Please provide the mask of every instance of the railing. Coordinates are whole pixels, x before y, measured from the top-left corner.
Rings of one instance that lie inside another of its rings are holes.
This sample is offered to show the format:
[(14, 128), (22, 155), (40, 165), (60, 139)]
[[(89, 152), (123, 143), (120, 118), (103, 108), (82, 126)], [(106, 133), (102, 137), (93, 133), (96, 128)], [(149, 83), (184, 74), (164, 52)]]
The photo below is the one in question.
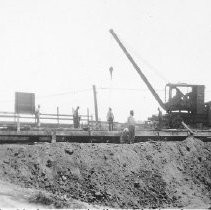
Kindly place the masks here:
[[(26, 126), (35, 127), (59, 128), (73, 128), (73, 115), (65, 114), (54, 114), (40, 113), (40, 127), (36, 122), (36, 120), (35, 115), (17, 114), (13, 112), (0, 112), (0, 127), (2, 128), (7, 127), (5, 128), (11, 127), (18, 130), (22, 127)], [(79, 128), (83, 129), (88, 128), (94, 130), (108, 130), (108, 122), (106, 121), (99, 121), (97, 122), (93, 120), (93, 116), (88, 114), (86, 115), (79, 115), (80, 119), (80, 124)], [(123, 123), (115, 122), (114, 121), (113, 130), (121, 130), (126, 127), (127, 127), (127, 123)], [(145, 124), (136, 124), (136, 129), (143, 129), (145, 128)]]
[[(22, 125), (24, 125), (37, 126), (36, 121), (36, 117), (35, 115), (25, 114), (19, 114), (12, 112), (0, 112), (0, 125), (2, 126), (13, 125), (18, 126), (18, 123)], [(73, 115), (65, 114), (52, 114), (40, 113), (39, 115), (39, 119), (41, 127), (47, 125), (54, 125), (58, 127), (67, 125), (65, 126), (71, 127), (73, 124)], [(80, 119), (80, 122), (81, 126), (88, 125), (89, 125), (90, 121), (93, 117), (88, 114), (86, 115), (79, 115)]]
[[(25, 114), (17, 114), (13, 112), (0, 112), (0, 127), (13, 127), (13, 129), (15, 129), (19, 130), (21, 125), (21, 127), (26, 127), (28, 126), (33, 127), (38, 127), (37, 123), (36, 124), (36, 119), (35, 115)], [(39, 118), (40, 122), (40, 126), (39, 127), (58, 128), (73, 128), (73, 115), (65, 114), (56, 114), (40, 113), (40, 117)], [(79, 115), (80, 119), (80, 128), (85, 129), (83, 128), (88, 128), (94, 130), (108, 130), (108, 122), (106, 121), (99, 121), (97, 122), (93, 120), (93, 116), (88, 114), (86, 115)], [(120, 130), (126, 125), (123, 123), (114, 122), (114, 130)]]

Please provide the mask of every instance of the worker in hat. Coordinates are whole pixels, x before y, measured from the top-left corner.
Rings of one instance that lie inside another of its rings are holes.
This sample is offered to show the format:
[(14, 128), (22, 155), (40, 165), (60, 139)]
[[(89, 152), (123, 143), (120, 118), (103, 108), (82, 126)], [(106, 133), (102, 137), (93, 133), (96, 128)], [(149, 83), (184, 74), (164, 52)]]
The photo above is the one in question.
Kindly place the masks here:
[(158, 106), (158, 129), (161, 129), (163, 125), (163, 117), (162, 112)]
[(38, 106), (35, 110), (35, 122), (37, 127), (40, 127), (40, 105), (38, 105)]
[(73, 119), (74, 128), (79, 128), (80, 127), (80, 123), (79, 110), (79, 106), (76, 106), (78, 107), (74, 110)]
[(111, 108), (109, 106), (109, 109), (107, 113), (107, 120), (109, 127), (109, 131), (113, 131), (113, 128), (114, 116)]
[(129, 133), (129, 143), (133, 143), (135, 139), (135, 125), (134, 112), (132, 109), (130, 112), (130, 115), (127, 120), (128, 127)]

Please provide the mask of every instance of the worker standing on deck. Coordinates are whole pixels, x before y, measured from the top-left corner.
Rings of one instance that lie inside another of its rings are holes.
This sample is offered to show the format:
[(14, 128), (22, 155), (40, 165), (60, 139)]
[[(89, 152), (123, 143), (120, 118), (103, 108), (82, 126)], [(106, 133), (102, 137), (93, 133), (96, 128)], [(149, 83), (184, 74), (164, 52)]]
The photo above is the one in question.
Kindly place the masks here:
[(109, 108), (107, 115), (107, 120), (109, 127), (109, 131), (113, 131), (113, 128), (114, 116), (111, 108)]
[(128, 127), (129, 133), (129, 140), (130, 142), (128, 143), (133, 143), (135, 139), (135, 125), (134, 112), (132, 109), (130, 112), (130, 115), (127, 120)]
[(35, 122), (38, 128), (39, 126), (40, 128), (40, 105), (38, 105), (38, 106), (35, 110)]
[(74, 128), (79, 128), (80, 124), (80, 119), (78, 111), (79, 110), (79, 106), (78, 105), (75, 111), (74, 110), (73, 118)]
[(161, 129), (162, 127), (163, 121), (163, 117), (162, 112), (158, 106), (158, 121), (159, 125), (158, 123), (158, 128)]

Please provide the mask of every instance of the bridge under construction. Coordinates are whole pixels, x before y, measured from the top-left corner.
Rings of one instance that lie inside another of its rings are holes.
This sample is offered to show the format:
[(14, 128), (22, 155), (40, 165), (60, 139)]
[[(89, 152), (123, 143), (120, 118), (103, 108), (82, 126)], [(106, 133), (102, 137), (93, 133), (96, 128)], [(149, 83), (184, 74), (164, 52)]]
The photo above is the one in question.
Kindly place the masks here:
[[(51, 129), (47, 129), (37, 130), (26, 130), (18, 131), (4, 130), (0, 130), (0, 143), (24, 143), (45, 142), (69, 142), (92, 143), (120, 143), (121, 131), (92, 130), (70, 129)], [(211, 141), (211, 130), (197, 130), (194, 134), (190, 134), (188, 130), (183, 129), (179, 130), (170, 129), (156, 130), (149, 130), (136, 130), (135, 135), (135, 142), (150, 141), (148, 140), (157, 141), (180, 141), (185, 139), (191, 135), (200, 139), (204, 141)]]
[[(41, 126), (37, 127), (36, 123), (34, 122), (35, 118), (33, 115), (24, 115), (20, 114), (18, 115), (12, 112), (0, 112), (0, 143), (23, 143), (46, 142), (69, 142), (92, 143), (120, 143), (120, 139), (122, 134), (122, 130), (126, 125), (123, 123), (114, 122), (114, 131), (108, 131), (108, 123), (104, 121), (100, 121), (96, 122), (91, 115), (90, 117), (88, 111), (86, 115), (80, 115), (81, 121), (80, 128), (73, 128), (73, 116), (65, 114), (40, 114)], [(143, 124), (137, 124), (135, 134), (135, 142), (150, 141), (148, 140), (157, 141), (180, 141), (186, 139), (190, 135), (198, 138), (204, 141), (211, 141), (211, 129), (201, 130), (197, 129), (189, 130), (188, 127), (183, 129), (155, 129), (149, 125)]]

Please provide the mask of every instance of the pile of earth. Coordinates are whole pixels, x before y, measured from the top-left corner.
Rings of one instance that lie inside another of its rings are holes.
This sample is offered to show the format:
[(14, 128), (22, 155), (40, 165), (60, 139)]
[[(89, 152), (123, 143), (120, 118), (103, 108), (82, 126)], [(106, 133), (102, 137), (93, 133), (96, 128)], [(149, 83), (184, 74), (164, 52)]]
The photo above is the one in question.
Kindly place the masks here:
[[(50, 193), (55, 196), (48, 202), (53, 202), (60, 199), (64, 205), (59, 207), (69, 207), (64, 203), (70, 199), (76, 199), (87, 203), (116, 208), (184, 208), (209, 208), (211, 205), (211, 143), (207, 142), (203, 142), (197, 139), (191, 137), (181, 142), (156, 142), (152, 141), (132, 144), (109, 144), (57, 143), (47, 143), (32, 145), (0, 145), (0, 176), (3, 181), (8, 181), (23, 186)], [(37, 202), (42, 202), (42, 195), (39, 194), (34, 200)]]

